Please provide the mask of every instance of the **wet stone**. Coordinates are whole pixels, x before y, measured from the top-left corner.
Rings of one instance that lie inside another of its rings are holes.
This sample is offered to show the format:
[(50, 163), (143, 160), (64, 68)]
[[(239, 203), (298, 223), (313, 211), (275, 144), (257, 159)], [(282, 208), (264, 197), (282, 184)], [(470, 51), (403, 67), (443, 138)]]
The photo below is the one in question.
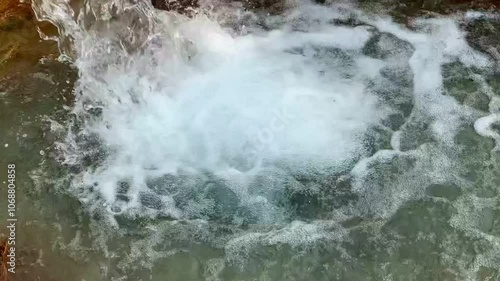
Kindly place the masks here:
[(253, 180), (250, 185), (251, 186), (250, 191), (251, 196), (260, 196), (264, 197), (275, 205), (280, 206), (284, 206), (289, 204), (289, 201), (287, 197), (287, 194), (301, 188), (301, 184), (292, 177), (287, 175), (283, 173), (270, 173), (264, 173), (256, 176)]
[(76, 142), (79, 148), (82, 153), (82, 166), (87, 167), (91, 166), (95, 166), (101, 163), (107, 157), (107, 152), (102, 145), (100, 138), (96, 135), (84, 134), (79, 134), (76, 139)]
[(492, 88), (493, 92), (499, 96), (500, 96), (500, 73), (494, 73), (486, 78), (486, 80), (489, 86)]
[(351, 179), (347, 178), (332, 175), (310, 180), (306, 180), (297, 178), (298, 186), (292, 189), (287, 189), (285, 193), (287, 203), (284, 207), (288, 215), (288, 219), (297, 219), (308, 220), (321, 219), (330, 216), (335, 210), (348, 205), (358, 199), (357, 195), (352, 192), (352, 186)]
[[(287, 192), (287, 198), (289, 201), (289, 205), (287, 208), (287, 212), (292, 213), (294, 218), (298, 218), (302, 220), (311, 220), (320, 218), (323, 215), (328, 213), (333, 208), (337, 207), (337, 201), (332, 201), (333, 198), (328, 195), (321, 185), (315, 182), (309, 182), (307, 183), (302, 183), (305, 188), (300, 190), (290, 191)], [(342, 200), (342, 198), (338, 196), (337, 200)]]
[(400, 87), (412, 87), (413, 83), (413, 73), (410, 68), (409, 65), (396, 65), (394, 66), (389, 66), (385, 67), (380, 70), (380, 74), (384, 77), (393, 82)]
[[(406, 154), (394, 154), (390, 159), (386, 158), (379, 158), (374, 161), (369, 162), (367, 168), (374, 172), (369, 173), (363, 176), (362, 181), (363, 185), (370, 186), (361, 192), (355, 191), (358, 195), (358, 197), (368, 210), (376, 213), (384, 210), (386, 207), (384, 202), (393, 203), (386, 199), (392, 197), (392, 193), (395, 188), (401, 188), (397, 185), (403, 185), (406, 183), (400, 181), (401, 176), (416, 171), (416, 167), (418, 159), (414, 156)], [(377, 199), (382, 197), (382, 200)], [(351, 196), (353, 198), (357, 197)]]
[(103, 110), (102, 108), (98, 107), (92, 107), (88, 109), (87, 112), (91, 115), (95, 117), (99, 117), (102, 116)]
[(238, 213), (238, 217), (243, 219), (243, 223), (257, 224), (262, 222), (269, 223), (270, 221), (279, 222), (290, 220), (297, 213), (299, 209), (308, 208), (306, 201), (309, 200), (299, 198), (299, 193), (305, 189), (303, 185), (294, 177), (281, 170), (266, 170), (253, 177), (252, 181), (249, 183), (248, 196), (253, 202), (250, 204), (243, 204)]
[(347, 18), (334, 19), (329, 22), (330, 23), (336, 25), (352, 27), (356, 27), (361, 26), (365, 27), (368, 29), (370, 29), (374, 27), (370, 25), (369, 25), (357, 18), (355, 14), (351, 13)]
[(282, 13), (286, 8), (287, 6), (287, 1), (281, 0), (243, 0), (243, 5), (246, 9), (253, 10), (261, 10), (274, 15)]
[(152, 0), (152, 3), (155, 8), (163, 10), (180, 12), (181, 13), (185, 13), (194, 8), (199, 7), (198, 0), (178, 0), (174, 1), (166, 0)]
[(489, 106), (490, 100), (488, 96), (479, 92), (474, 92), (467, 96), (464, 101), (464, 105), (466, 105), (478, 110), (485, 112), (489, 112)]
[(490, 268), (482, 266), (481, 266), (478, 271), (477, 274), (478, 281), (479, 281), (500, 280), (500, 271), (497, 269)]
[(451, 227), (448, 222), (451, 216), (455, 211), (450, 203), (427, 200), (423, 199), (424, 200), (411, 201), (402, 206), (385, 225), (384, 227), (397, 231), (399, 234), (411, 239), (416, 238), (421, 234), (419, 233), (428, 234), (433, 233), (437, 234), (449, 231)]
[(116, 192), (116, 200), (124, 202), (130, 202), (130, 198), (128, 194), (129, 190), (130, 192), (131, 185), (130, 180), (122, 180), (117, 183)]
[(446, 198), (452, 201), (456, 199), (461, 195), (461, 191), (459, 187), (453, 184), (432, 184), (427, 187), (425, 191), (427, 195), (434, 197)]
[[(486, 75), (486, 74), (478, 70), (466, 67), (460, 63), (451, 63), (443, 66), (442, 75), (443, 73), (443, 82), (444, 90), (443, 94), (451, 96), (461, 104), (472, 107), (479, 110), (487, 112), (489, 108), (489, 97), (482, 93), (481, 86), (473, 79), (473, 75), (479, 74)], [(494, 91), (494, 87), (495, 79), (491, 80), (489, 77), (495, 77), (487, 74), (486, 79), (486, 82), (492, 86)]]
[(83, 167), (80, 165), (68, 165), (67, 168), (70, 173), (74, 174), (78, 174), (82, 172), (83, 171)]
[(120, 214), (115, 214), (114, 217), (120, 228), (124, 230), (128, 234), (132, 235), (141, 233), (143, 230), (145, 225), (146, 225), (150, 222), (149, 218), (133, 216), (130, 216), (125, 213), (118, 213)]
[(497, 133), (500, 134), (500, 122), (496, 122), (491, 125), (491, 129)]
[(343, 50), (339, 48), (319, 46), (307, 46), (303, 47), (295, 47), (287, 50), (284, 52), (305, 57), (311, 60), (311, 63), (317, 64), (318, 71), (323, 76), (328, 76), (332, 69), (337, 73), (339, 73), (346, 79), (353, 77), (357, 72), (355, 57), (355, 52)]
[(443, 94), (453, 97), (458, 103), (486, 112), (489, 110), (489, 97), (482, 93), (478, 84), (472, 79), (471, 75), (473, 71), (465, 68), (464, 66), (458, 63), (454, 63), (443, 66), (443, 80), (444, 90)]
[(207, 183), (204, 189), (206, 198), (213, 200), (215, 205), (214, 212), (211, 216), (215, 219), (232, 220), (233, 216), (237, 212), (240, 202), (238, 195), (222, 181), (212, 182)]
[(498, 191), (493, 187), (489, 186), (489, 184), (486, 184), (482, 178), (480, 181), (476, 182), (476, 186), (474, 186), (474, 195), (480, 198), (493, 198), (497, 196), (498, 195)]
[(374, 128), (372, 133), (368, 135), (368, 136), (365, 141), (365, 146), (370, 156), (374, 154), (378, 151), (380, 150), (391, 149), (391, 140), (392, 132), (388, 129), (380, 126), (375, 128)]
[(353, 228), (359, 226), (364, 221), (363, 218), (359, 217), (354, 217), (349, 219), (348, 219), (344, 221), (341, 223), (343, 227), (348, 228)]
[(206, 185), (210, 180), (207, 176), (202, 173), (199, 174), (187, 174), (162, 176), (156, 188), (155, 188), (150, 181), (148, 187), (157, 194), (170, 196), (175, 201), (176, 207), (187, 212), (192, 218), (199, 218), (201, 217), (206, 218), (207, 213), (210, 208), (208, 200), (204, 191)]
[(111, 212), (112, 212), (116, 214), (121, 213), (122, 209), (122, 208), (119, 203), (115, 202), (111, 207)]
[(396, 131), (406, 122), (405, 117), (402, 112), (396, 112), (398, 113), (393, 113), (387, 116), (387, 117), (383, 122), (382, 124), (387, 127), (394, 131)]
[(478, 221), (478, 228), (482, 231), (486, 233), (491, 233), (493, 229), (493, 227), (495, 220), (494, 211), (492, 208), (488, 207), (482, 210)]
[(490, 232), (489, 233), (497, 237), (500, 237), (500, 210), (497, 209), (493, 211), (493, 216), (492, 214), (493, 220), (491, 226)]
[(146, 186), (151, 190), (158, 194), (165, 195), (169, 195), (173, 193), (181, 184), (181, 180), (177, 177), (171, 174), (166, 174), (162, 176), (155, 178), (148, 178), (146, 181)]
[(130, 180), (122, 180), (117, 183), (117, 193), (120, 194), (127, 194), (129, 191), (131, 187), (131, 183)]
[[(477, 183), (479, 182), (482, 171), (477, 167), (484, 167), (486, 161), (491, 160), (491, 153), (495, 145), (495, 141), (490, 138), (486, 138), (479, 135), (472, 126), (468, 126), (459, 131), (456, 135), (454, 139), (455, 144), (461, 147), (461, 160), (463, 165), (467, 168), (464, 172), (463, 177)], [(483, 188), (479, 189), (483, 191)]]
[(130, 199), (128, 195), (122, 194), (117, 194), (116, 196), (116, 200), (122, 201), (125, 202), (130, 202)]
[(143, 192), (142, 194), (141, 192), (139, 197), (142, 205), (148, 208), (159, 210), (163, 208), (164, 204), (161, 199), (157, 194), (153, 193), (149, 193)]
[(383, 60), (387, 59), (391, 57), (397, 57), (410, 58), (415, 50), (413, 46), (408, 42), (402, 40), (391, 34), (387, 33), (378, 33), (371, 38), (365, 45), (362, 51), (363, 54), (370, 57)]
[(378, 78), (370, 85), (370, 89), (387, 105), (391, 107), (395, 112), (402, 114), (404, 118), (408, 117), (411, 113), (413, 109), (413, 91), (412, 87), (403, 86), (404, 82), (402, 81), (392, 81), (389, 79), (382, 76), (382, 78)]
[[(494, 59), (498, 60), (498, 53), (500, 45), (500, 31), (500, 22), (498, 19), (492, 20), (485, 18), (478, 18), (472, 21), (468, 21), (464, 28), (467, 32), (466, 38), (468, 42), (471, 46), (487, 55), (491, 56)], [(492, 52), (492, 48), (496, 50), (496, 52)]]
[(428, 122), (415, 117), (412, 117), (401, 129), (400, 148), (402, 151), (406, 151), (410, 150), (415, 149), (424, 143), (433, 142), (433, 133), (430, 128), (430, 124)]

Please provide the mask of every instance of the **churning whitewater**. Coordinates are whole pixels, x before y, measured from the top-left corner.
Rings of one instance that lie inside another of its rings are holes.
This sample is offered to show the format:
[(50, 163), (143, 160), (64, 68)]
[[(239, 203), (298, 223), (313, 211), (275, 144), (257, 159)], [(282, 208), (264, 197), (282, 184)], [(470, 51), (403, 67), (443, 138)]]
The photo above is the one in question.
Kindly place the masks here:
[[(75, 90), (76, 100), (64, 139), (58, 146), (58, 160), (72, 171), (70, 190), (89, 212), (102, 214), (117, 230), (131, 225), (123, 218), (151, 218), (187, 223), (170, 225), (182, 233), (195, 232), (190, 239), (200, 239), (225, 251), (227, 261), (240, 261), (255, 247), (279, 244), (310, 245), (316, 241), (350, 241), (348, 231), (340, 222), (355, 218), (390, 219), (404, 203), (426, 197), (430, 185), (452, 184), (465, 190), (473, 184), (465, 175), (454, 141), (463, 128), (473, 126), (482, 135), (500, 139), (491, 128), (499, 113), (498, 98), (490, 94), (491, 102), (486, 112), (457, 101), (446, 89), (445, 77), (449, 64), (465, 70), (491, 71), (493, 64), (489, 58), (468, 46), (465, 36), (454, 19), (416, 19), (412, 31), (385, 17), (369, 15), (347, 4), (327, 6), (303, 1), (288, 2), (282, 14), (274, 16), (244, 11), (238, 7), (208, 1), (191, 17), (155, 10), (148, 4), (123, 1), (87, 1), (75, 20), (73, 10), (64, 0), (52, 1), (43, 0), (34, 6), (39, 18), (49, 20), (57, 26), (61, 35), (58, 41), (62, 52), (78, 69), (80, 75)], [(211, 224), (231, 226), (231, 234), (212, 233)], [(486, 91), (485, 82), (477, 77), (476, 81)], [(195, 230), (185, 225), (196, 224)], [(460, 262), (460, 270), (468, 271)], [(161, 235), (156, 233), (155, 244)]]
[[(261, 193), (280, 193), (293, 178), (303, 174), (340, 175), (346, 172), (361, 158), (373, 153), (383, 122), (390, 126), (389, 114), (405, 114), (398, 104), (388, 106), (372, 84), (381, 79), (380, 70), (387, 67), (388, 62), (363, 55), (363, 49), (373, 35), (373, 27), (365, 25), (353, 28), (326, 24), (329, 18), (320, 17), (306, 6), (291, 14), (289, 18), (278, 18), (266, 28), (236, 32), (229, 27), (221, 26), (205, 15), (189, 19), (178, 15), (165, 13), (158, 16), (154, 29), (145, 42), (131, 42), (136, 46), (126, 46), (120, 34), (103, 35), (115, 30), (91, 30), (79, 35), (83, 40), (76, 45), (77, 61), (81, 74), (77, 90), (78, 98), (75, 113), (86, 121), (76, 135), (70, 134), (66, 146), (77, 148), (66, 157), (78, 165), (89, 156), (87, 145), (99, 145), (97, 161), (81, 173), (75, 183), (88, 191), (89, 185), (101, 199), (91, 198), (92, 203), (102, 200), (110, 212), (158, 213), (177, 219), (210, 218), (216, 207), (210, 197), (230, 194), (239, 200), (230, 203), (235, 222), (250, 220), (245, 213), (263, 223), (271, 223), (284, 218), (274, 200)], [(255, 192), (255, 185), (277, 190)], [(352, 10), (336, 15), (341, 18), (351, 16)], [(411, 104), (410, 92), (400, 100)], [(206, 198), (196, 198), (201, 193), (207, 193)], [(133, 32), (151, 32), (141, 29)]]
[[(104, 205), (110, 214), (160, 215), (178, 219), (213, 219), (224, 215), (233, 223), (276, 223), (295, 218), (282, 205), (293, 204), (282, 194), (299, 192), (305, 188), (298, 178), (319, 177), (339, 177), (353, 171), (357, 176), (364, 162), (396, 153), (401, 149), (401, 128), (414, 111), (433, 119), (432, 135), (446, 143), (453, 139), (455, 129), (468, 114), (451, 98), (442, 95), (441, 64), (458, 60), (469, 66), (486, 67), (488, 60), (468, 47), (462, 34), (452, 20), (423, 20), (416, 23), (422, 28), (433, 30), (429, 35), (406, 31), (388, 20), (370, 18), (347, 6), (329, 8), (301, 2), (286, 15), (261, 19), (249, 13), (240, 16), (239, 20), (250, 22), (248, 27), (237, 22), (227, 25), (216, 22), (216, 12), (209, 17), (203, 14), (190, 18), (173, 13), (154, 14), (148, 5), (108, 3), (100, 5), (101, 11), (109, 11), (89, 24), (87, 15), (81, 14), (77, 22), (68, 22), (68, 14), (54, 10), (66, 21), (56, 23), (75, 40), (73, 52), (81, 75), (76, 88), (77, 99), (74, 112), (78, 119), (61, 147), (67, 164), (80, 166), (73, 187), (84, 202), (94, 205)], [(355, 27), (331, 22), (360, 21)], [(106, 22), (113, 12), (117, 19)], [(126, 30), (119, 24), (130, 24)], [(357, 180), (362, 181), (364, 170)], [(446, 169), (441, 165), (432, 169)]]

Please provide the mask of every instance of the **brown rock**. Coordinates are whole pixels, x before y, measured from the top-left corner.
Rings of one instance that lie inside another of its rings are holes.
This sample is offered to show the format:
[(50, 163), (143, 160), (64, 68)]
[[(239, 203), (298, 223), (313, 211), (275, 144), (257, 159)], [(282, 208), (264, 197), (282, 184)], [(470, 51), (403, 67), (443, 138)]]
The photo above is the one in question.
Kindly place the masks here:
[(21, 3), (17, 0), (0, 0), (0, 31), (6, 31), (18, 28), (24, 24), (28, 20), (32, 20), (33, 16), (32, 10), (29, 4), (25, 3)]
[(23, 69), (37, 63), (40, 58), (57, 52), (57, 45), (52, 41), (47, 41), (41, 40), (36, 28), (37, 25), (41, 26), (44, 24), (36, 22), (32, 9), (30, 4), (22, 3), (18, 0), (0, 0), (0, 78), (7, 73), (15, 71), (19, 69)]
[(152, 0), (152, 3), (155, 8), (163, 10), (172, 11), (176, 11), (180, 13), (187, 13), (194, 8), (200, 7), (197, 0)]
[(393, 1), (399, 4), (401, 9), (410, 12), (416, 12), (417, 14), (422, 11), (428, 11), (440, 13), (445, 14), (472, 9), (477, 10), (497, 10), (500, 6), (500, 0), (406, 0), (402, 1)]
[[(243, 0), (239, 1), (233, 0), (221, 1), (227, 3), (234, 2), (240, 2), (245, 9), (250, 10), (259, 11), (263, 11), (267, 12), (271, 14), (275, 14), (279, 13), (283, 11), (286, 5), (286, 0)], [(161, 10), (174, 11), (181, 13), (188, 13), (194, 9), (192, 8), (198, 8), (199, 6), (198, 0), (151, 0), (154, 7)], [(326, 0), (317, 0), (320, 4)]]
[(271, 14), (277, 14), (281, 13), (285, 10), (286, 6), (286, 1), (284, 0), (244, 0), (243, 3), (245, 8), (249, 10), (262, 10), (266, 11)]
[(8, 277), (7, 264), (8, 260), (7, 253), (8, 250), (7, 245), (7, 239), (4, 237), (0, 237), (0, 258), (1, 262), (0, 267), (0, 281), (8, 281)]
[(31, 20), (33, 16), (31, 8), (28, 4), (21, 3), (17, 0), (1, 0), (0, 3), (0, 64), (1, 64), (16, 56), (19, 49), (19, 44), (24, 43), (24, 37), (17, 34), (11, 31), (22, 28), (26, 22)]

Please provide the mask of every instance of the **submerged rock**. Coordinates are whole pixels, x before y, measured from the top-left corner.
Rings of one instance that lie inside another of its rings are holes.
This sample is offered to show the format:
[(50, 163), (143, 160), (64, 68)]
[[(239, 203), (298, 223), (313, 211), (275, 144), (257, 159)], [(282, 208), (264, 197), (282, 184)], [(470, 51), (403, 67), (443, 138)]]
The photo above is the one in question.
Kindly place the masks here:
[(462, 193), (459, 187), (453, 183), (449, 184), (450, 183), (447, 183), (443, 184), (432, 184), (427, 187), (426, 186), (425, 194), (432, 197), (445, 198), (452, 201), (456, 200), (461, 194)]

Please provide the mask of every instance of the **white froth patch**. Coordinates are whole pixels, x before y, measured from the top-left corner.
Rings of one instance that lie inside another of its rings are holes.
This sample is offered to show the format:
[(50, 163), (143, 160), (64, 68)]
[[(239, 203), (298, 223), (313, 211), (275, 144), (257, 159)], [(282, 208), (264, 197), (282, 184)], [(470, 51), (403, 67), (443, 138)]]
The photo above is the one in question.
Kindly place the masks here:
[[(375, 79), (384, 63), (380, 61), (363, 57), (358, 53), (372, 34), (366, 27), (351, 28), (328, 25), (313, 28), (310, 32), (294, 32), (286, 28), (256, 35), (235, 37), (226, 32), (216, 23), (203, 18), (182, 21), (176, 26), (166, 26), (182, 43), (154, 43), (144, 54), (132, 56), (126, 65), (112, 65), (97, 81), (79, 80), (83, 95), (104, 106), (102, 119), (88, 123), (86, 130), (97, 134), (113, 153), (94, 171), (88, 171), (83, 182), (88, 185), (98, 182), (100, 191), (107, 204), (113, 204), (116, 193), (116, 182), (128, 178), (132, 184), (128, 207), (137, 208), (139, 203), (138, 194), (144, 187), (144, 181), (154, 170), (156, 174), (168, 173), (175, 174), (178, 169), (188, 167), (211, 171), (219, 175), (232, 170), (241, 173), (280, 161), (287, 163), (291, 170), (299, 173), (306, 167), (314, 169), (329, 167), (342, 170), (348, 164), (365, 154), (365, 134), (386, 115), (386, 111), (377, 98), (366, 88), (365, 79)], [(328, 57), (328, 52), (352, 52), (358, 72), (354, 77), (346, 78), (342, 72), (344, 62)], [(92, 64), (99, 57), (85, 56), (78, 63), (82, 68)], [(180, 217), (172, 202), (167, 204), (173, 217)], [(186, 52), (187, 47), (190, 59), (182, 58)], [(170, 49), (173, 45), (182, 49)]]
[(491, 127), (495, 124), (500, 124), (500, 114), (490, 114), (490, 115), (480, 118), (474, 123), (474, 127), (476, 132), (480, 135), (486, 137), (493, 138), (496, 142), (496, 150), (500, 149), (500, 134)]
[[(97, 134), (112, 154), (93, 170), (88, 170), (83, 178), (83, 185), (99, 184), (98, 190), (109, 207), (114, 203), (117, 192), (117, 181), (126, 180), (130, 182), (128, 209), (140, 208), (140, 193), (147, 190), (145, 182), (148, 177), (175, 174), (184, 169), (192, 171), (209, 171), (234, 185), (230, 188), (241, 197), (246, 192), (245, 179), (260, 170), (275, 165), (293, 174), (327, 170), (331, 174), (343, 172), (361, 158), (367, 156), (366, 137), (391, 112), (366, 85), (380, 77), (382, 68), (409, 64), (413, 73), (413, 110), (432, 121), (431, 127), (437, 140), (451, 145), (457, 130), (469, 113), (451, 97), (442, 95), (443, 81), (441, 70), (442, 64), (459, 61), (468, 66), (489, 67), (488, 59), (471, 49), (454, 21), (447, 19), (416, 21), (418, 31), (411, 31), (386, 19), (362, 19), (375, 28), (364, 26), (350, 27), (331, 25), (331, 19), (344, 19), (360, 12), (306, 5), (285, 16), (280, 27), (270, 31), (263, 30), (243, 36), (236, 36), (212, 20), (201, 16), (189, 19), (169, 14), (162, 15), (158, 34), (138, 53), (113, 60), (114, 52), (102, 52), (98, 36), (90, 35), (78, 46), (82, 55), (77, 62), (83, 74), (78, 84), (83, 96), (77, 103), (75, 112), (83, 108), (86, 98), (104, 107), (102, 116), (87, 123), (84, 131)], [(413, 45), (415, 51), (408, 62), (399, 57), (385, 61), (362, 56), (362, 49), (375, 32), (387, 32)], [(390, 210), (385, 210), (374, 198), (385, 194), (370, 194), (371, 209), (379, 207), (384, 216), (390, 214), (403, 202), (420, 191), (399, 190), (390, 196), (381, 198), (379, 202), (389, 202)], [(369, 161), (389, 161), (398, 156), (401, 134), (395, 133), (391, 139), (392, 151), (380, 151)], [(363, 179), (370, 173), (361, 161), (353, 171), (359, 185), (353, 189), (364, 193), (371, 184)], [(176, 208), (174, 200), (167, 195), (161, 199), (169, 216), (182, 219), (183, 211)], [(101, 59), (112, 62), (100, 76), (88, 75)], [(262, 197), (255, 197), (244, 200), (272, 208)], [(443, 167), (449, 166), (448, 159), (439, 159)], [(298, 22), (301, 28), (294, 29), (293, 24)], [(309, 11), (324, 11), (316, 15)]]
[(348, 233), (346, 229), (332, 222), (319, 221), (310, 224), (298, 221), (294, 221), (285, 227), (267, 232), (251, 232), (235, 238), (229, 241), (225, 246), (226, 258), (230, 263), (240, 265), (244, 264), (249, 255), (256, 249), (268, 246), (283, 244), (289, 245), (293, 247), (297, 247), (306, 248), (312, 246), (316, 243), (322, 241), (329, 241), (331, 243), (348, 241)]
[(432, 127), (436, 137), (442, 141), (451, 144), (458, 128), (465, 118), (470, 114), (451, 97), (441, 95), (443, 88), (442, 65), (448, 63), (459, 61), (467, 67), (473, 67), (484, 68), (493, 65), (486, 56), (474, 50), (467, 44), (464, 32), (459, 29), (456, 22), (451, 19), (420, 19), (415, 22), (416, 26), (423, 30), (423, 33), (419, 33), (408, 31), (393, 23), (389, 20), (379, 20), (374, 23), (378, 28), (394, 34), (400, 38), (409, 41), (416, 49), (409, 62), (414, 74), (414, 93), (416, 109), (420, 110), (431, 117), (435, 119)]
[(403, 205), (410, 200), (416, 200), (425, 196), (425, 188), (431, 183), (460, 182), (455, 172), (456, 159), (443, 153), (440, 148), (429, 144), (424, 144), (417, 149), (406, 152), (391, 150), (380, 150), (371, 157), (366, 158), (358, 162), (351, 172), (353, 179), (353, 191), (360, 195), (360, 199), (351, 209), (352, 213), (362, 216), (373, 216), (377, 218), (388, 219)]
[(472, 11), (472, 10), (466, 12), (463, 17), (467, 20), (474, 20), (483, 19), (498, 20), (500, 17), (500, 15), (497, 13), (492, 13), (480, 11)]
[[(373, 23), (380, 29), (393, 34), (409, 42), (416, 48), (409, 62), (413, 72), (414, 112), (418, 112), (431, 120), (431, 129), (437, 141), (436, 147), (427, 143), (414, 150), (400, 153), (401, 132), (396, 132), (392, 135), (391, 144), (393, 150), (387, 151), (380, 151), (371, 157), (358, 162), (351, 172), (354, 179), (354, 184), (353, 188), (362, 198), (355, 208), (354, 212), (373, 214), (380, 217), (387, 218), (393, 215), (401, 205), (410, 200), (423, 197), (425, 188), (431, 180), (444, 182), (457, 180), (453, 174), (456, 159), (439, 150), (437, 146), (454, 146), (454, 138), (460, 126), (469, 122), (474, 115), (472, 111), (461, 105), (452, 97), (442, 95), (443, 87), (442, 64), (458, 61), (467, 67), (489, 68), (491, 64), (487, 57), (474, 50), (467, 44), (464, 34), (452, 19), (433, 19), (429, 20), (417, 20), (416, 25), (423, 31), (419, 32), (409, 31), (393, 23), (389, 20), (378, 20)], [(384, 178), (384, 171), (377, 171), (377, 167), (384, 167), (399, 160), (396, 159), (410, 159), (415, 162), (405, 173), (389, 181)], [(491, 115), (477, 120), (475, 127), (480, 134), (491, 137), (495, 134), (489, 128), (496, 118)]]

